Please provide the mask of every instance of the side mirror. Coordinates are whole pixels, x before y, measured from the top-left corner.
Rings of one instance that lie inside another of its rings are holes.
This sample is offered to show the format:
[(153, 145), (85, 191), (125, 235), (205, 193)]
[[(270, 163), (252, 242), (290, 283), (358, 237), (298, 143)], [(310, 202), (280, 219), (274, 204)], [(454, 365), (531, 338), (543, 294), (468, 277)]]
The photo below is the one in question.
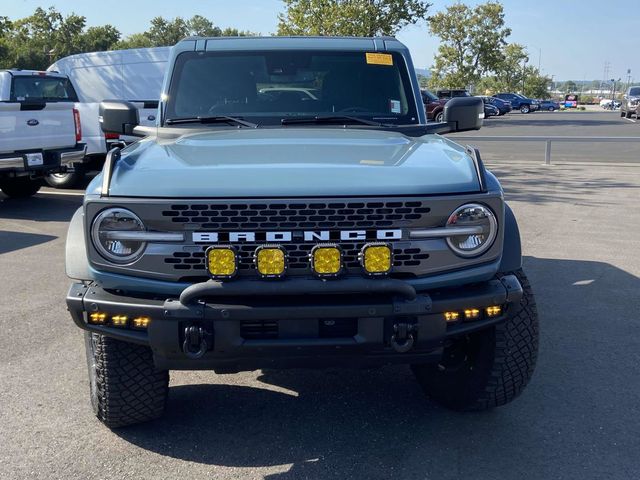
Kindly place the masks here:
[(115, 133), (123, 135), (133, 135), (133, 129), (139, 125), (139, 113), (137, 108), (133, 103), (124, 101), (114, 100), (104, 100), (99, 107), (99, 120), (102, 131), (106, 133)]
[(478, 130), (482, 127), (484, 115), (484, 105), (482, 99), (478, 97), (456, 97), (446, 103), (444, 109), (444, 122), (448, 124), (452, 132), (456, 132), (472, 130)]

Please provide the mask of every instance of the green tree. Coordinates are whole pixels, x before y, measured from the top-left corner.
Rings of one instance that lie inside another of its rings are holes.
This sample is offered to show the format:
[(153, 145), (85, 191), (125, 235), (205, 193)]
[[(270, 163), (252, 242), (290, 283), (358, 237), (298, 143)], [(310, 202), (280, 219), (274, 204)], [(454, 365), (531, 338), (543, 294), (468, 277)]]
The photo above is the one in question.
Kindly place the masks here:
[(227, 28), (223, 29), (214, 25), (212, 21), (200, 15), (195, 15), (190, 19), (186, 20), (181, 17), (177, 17), (171, 20), (164, 19), (163, 17), (156, 17), (152, 19), (150, 28), (144, 32), (131, 35), (118, 43), (118, 48), (144, 48), (175, 45), (174, 44), (186, 37), (193, 36), (206, 36), (210, 37), (229, 36), (242, 36), (253, 35), (253, 33), (246, 31), (241, 31), (235, 28)]
[(393, 35), (406, 26), (426, 18), (428, 8), (432, 5), (423, 0), (283, 0), (285, 4), (285, 11), (278, 16), (279, 23), (278, 30), (278, 35), (362, 36)]
[(566, 93), (574, 93), (578, 91), (577, 84), (573, 81), (566, 81), (563, 87), (563, 91)]
[(498, 2), (490, 1), (472, 8), (462, 3), (456, 3), (448, 7), (445, 11), (439, 12), (428, 19), (430, 33), (440, 38), (441, 42), (432, 69), (431, 85), (446, 88), (464, 87), (477, 83), (485, 73), (494, 71), (503, 60), (503, 49), (507, 44), (506, 39), (512, 31), (505, 26), (503, 6)]

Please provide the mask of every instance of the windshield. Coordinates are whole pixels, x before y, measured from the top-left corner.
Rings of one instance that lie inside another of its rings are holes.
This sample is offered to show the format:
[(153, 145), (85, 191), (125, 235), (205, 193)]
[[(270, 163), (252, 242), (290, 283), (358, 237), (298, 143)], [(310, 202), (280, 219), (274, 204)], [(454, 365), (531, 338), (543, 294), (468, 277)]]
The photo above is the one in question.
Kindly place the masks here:
[(418, 120), (413, 92), (403, 57), (396, 53), (380, 53), (320, 51), (271, 51), (267, 52), (185, 52), (177, 57), (170, 85), (165, 119), (173, 119), (219, 115), (238, 117), (260, 124), (280, 124), (283, 118), (288, 118), (342, 114), (382, 122), (400, 124), (417, 124)]
[(42, 101), (49, 102), (77, 102), (78, 98), (70, 82), (67, 78), (58, 77), (32, 76), (17, 75), (13, 77), (11, 89), (10, 100), (16, 102)]
[(629, 91), (629, 96), (640, 96), (640, 87), (631, 87)]
[(422, 93), (425, 101), (434, 102), (438, 101), (439, 99), (436, 95), (427, 90), (422, 90)]

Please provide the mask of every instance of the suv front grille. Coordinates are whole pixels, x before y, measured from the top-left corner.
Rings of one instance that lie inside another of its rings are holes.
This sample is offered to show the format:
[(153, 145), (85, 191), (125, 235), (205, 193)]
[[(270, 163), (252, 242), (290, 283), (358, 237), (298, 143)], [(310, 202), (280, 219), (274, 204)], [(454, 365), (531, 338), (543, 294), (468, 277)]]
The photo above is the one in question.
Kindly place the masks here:
[(177, 224), (196, 225), (204, 229), (228, 230), (263, 229), (366, 228), (378, 228), (406, 226), (419, 223), (430, 210), (422, 201), (363, 202), (348, 202), (261, 203), (235, 204), (176, 204), (162, 211), (162, 216)]

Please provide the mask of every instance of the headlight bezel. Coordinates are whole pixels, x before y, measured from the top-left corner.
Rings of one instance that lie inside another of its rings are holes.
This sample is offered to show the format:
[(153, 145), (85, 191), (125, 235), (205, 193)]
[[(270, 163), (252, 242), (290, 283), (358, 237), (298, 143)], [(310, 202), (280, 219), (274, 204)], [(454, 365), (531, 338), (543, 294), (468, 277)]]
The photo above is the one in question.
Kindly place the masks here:
[(90, 234), (93, 246), (97, 253), (105, 260), (111, 263), (119, 265), (126, 265), (131, 264), (138, 260), (145, 252), (148, 242), (140, 240), (138, 248), (128, 255), (120, 256), (114, 254), (107, 249), (102, 243), (100, 236), (101, 231), (100, 227), (104, 220), (115, 213), (128, 217), (136, 222), (141, 226), (140, 230), (130, 230), (133, 232), (147, 232), (146, 228), (140, 217), (130, 210), (122, 207), (118, 207), (114, 206), (103, 209), (95, 216), (91, 224), (91, 229)]
[(467, 250), (462, 249), (455, 245), (453, 239), (458, 236), (447, 236), (446, 241), (447, 245), (452, 252), (458, 256), (467, 259), (479, 257), (489, 251), (497, 239), (499, 227), (497, 217), (493, 211), (489, 206), (479, 203), (468, 203), (460, 206), (453, 211), (449, 216), (446, 223), (445, 228), (449, 228), (459, 226), (452, 219), (459, 216), (460, 212), (469, 209), (480, 209), (486, 213), (486, 217), (489, 224), (489, 233), (486, 240), (476, 248)]

